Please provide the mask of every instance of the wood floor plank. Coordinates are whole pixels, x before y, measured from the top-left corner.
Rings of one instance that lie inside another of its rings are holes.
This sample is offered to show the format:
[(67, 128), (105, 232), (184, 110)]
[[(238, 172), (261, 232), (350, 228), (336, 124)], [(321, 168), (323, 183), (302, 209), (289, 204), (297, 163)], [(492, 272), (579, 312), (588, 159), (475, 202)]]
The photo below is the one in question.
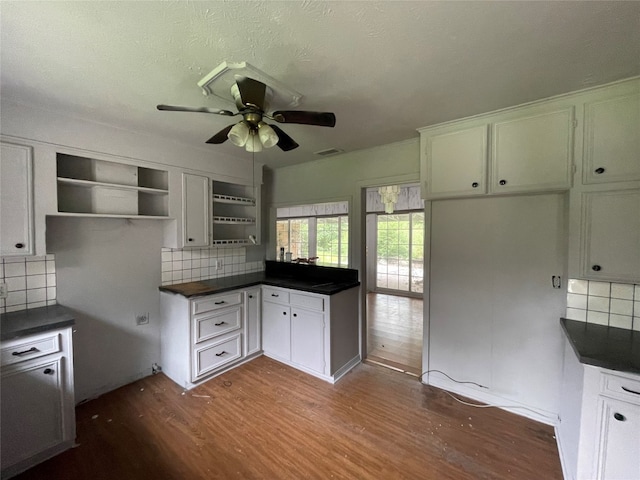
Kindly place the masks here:
[(374, 480), (399, 478), (429, 480), (502, 479), (561, 479), (562, 475), (552, 428), (498, 409), (478, 409), (459, 404), (441, 390), (421, 384), (415, 378), (373, 365), (361, 364), (334, 386), (265, 357), (260, 357), (187, 392), (163, 375), (148, 377), (77, 407), (78, 446), (18, 476), (19, 480), (48, 479), (81, 480), (90, 479), (345, 479)]

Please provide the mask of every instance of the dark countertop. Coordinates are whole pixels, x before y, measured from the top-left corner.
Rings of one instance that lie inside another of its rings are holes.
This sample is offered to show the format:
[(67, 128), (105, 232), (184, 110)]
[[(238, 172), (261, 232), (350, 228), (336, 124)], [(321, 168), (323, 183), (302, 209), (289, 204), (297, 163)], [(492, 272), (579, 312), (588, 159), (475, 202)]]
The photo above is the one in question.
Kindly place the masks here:
[(324, 295), (332, 295), (360, 285), (356, 270), (303, 265), (285, 264), (267, 261), (266, 270), (262, 272), (211, 279), (158, 287), (161, 291), (179, 294), (188, 298), (196, 296), (209, 295), (259, 285), (266, 285), (299, 290)]
[(4, 341), (25, 336), (44, 332), (74, 325), (75, 321), (74, 317), (68, 309), (60, 304), (27, 310), (7, 313), (0, 315), (0, 340)]
[(561, 325), (573, 349), (581, 363), (618, 371), (632, 373), (640, 373), (640, 332), (612, 327), (593, 324), (561, 318)]

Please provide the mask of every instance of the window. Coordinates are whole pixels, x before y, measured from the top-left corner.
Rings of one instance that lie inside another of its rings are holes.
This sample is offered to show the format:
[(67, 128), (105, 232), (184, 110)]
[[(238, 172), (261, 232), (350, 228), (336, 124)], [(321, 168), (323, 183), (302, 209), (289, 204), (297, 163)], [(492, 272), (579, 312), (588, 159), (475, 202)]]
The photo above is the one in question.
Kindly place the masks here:
[(284, 246), (285, 252), (292, 252), (292, 259), (301, 258), (318, 257), (317, 265), (347, 268), (349, 264), (348, 245), (349, 241), (348, 232), (349, 228), (348, 217), (348, 202), (336, 202), (322, 204), (304, 205), (285, 208), (278, 208), (277, 217), (277, 258), (279, 258), (280, 248)]
[(348, 267), (348, 216), (341, 216), (337, 217), (316, 218), (316, 252), (314, 256), (319, 256), (318, 264), (327, 266), (342, 267)]
[(413, 212), (411, 213), (383, 214), (377, 214), (377, 272), (376, 287), (385, 290), (395, 290), (418, 293), (423, 293), (424, 231), (424, 212)]
[(286, 252), (292, 252), (292, 258), (309, 258), (309, 219), (287, 219), (287, 220), (277, 220), (277, 239), (278, 249), (277, 254), (279, 257), (280, 251), (280, 247), (284, 247)]

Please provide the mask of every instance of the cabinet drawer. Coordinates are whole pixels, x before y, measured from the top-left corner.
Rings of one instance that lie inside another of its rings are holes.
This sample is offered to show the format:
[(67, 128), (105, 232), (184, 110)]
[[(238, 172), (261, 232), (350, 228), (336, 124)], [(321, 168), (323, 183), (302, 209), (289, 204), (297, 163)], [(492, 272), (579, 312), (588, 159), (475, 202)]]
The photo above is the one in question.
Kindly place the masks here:
[(640, 378), (634, 379), (606, 373), (602, 373), (601, 392), (607, 395), (633, 402), (634, 403), (640, 405)]
[(234, 330), (241, 328), (242, 324), (243, 309), (241, 304), (227, 309), (219, 310), (194, 318), (194, 333), (193, 342), (198, 343)]
[(212, 296), (208, 296), (201, 299), (196, 300), (192, 302), (192, 314), (196, 315), (197, 314), (209, 311), (228, 307), (234, 305), (238, 305), (242, 303), (242, 292), (234, 292), (228, 294)]
[(45, 335), (34, 337), (30, 337), (5, 343), (2, 347), (0, 355), (1, 366), (5, 366), (59, 352), (61, 348), (60, 345), (59, 333)]
[(263, 287), (263, 300), (272, 302), (277, 303), (285, 304), (289, 304), (289, 292), (284, 290), (276, 289), (267, 287)]
[(193, 354), (193, 376), (192, 381), (195, 381), (211, 373), (217, 369), (242, 357), (241, 342), (241, 335), (239, 333), (228, 338), (194, 349)]
[(290, 293), (290, 304), (293, 306), (298, 306), (317, 311), (324, 311), (324, 299), (320, 297), (296, 293)]

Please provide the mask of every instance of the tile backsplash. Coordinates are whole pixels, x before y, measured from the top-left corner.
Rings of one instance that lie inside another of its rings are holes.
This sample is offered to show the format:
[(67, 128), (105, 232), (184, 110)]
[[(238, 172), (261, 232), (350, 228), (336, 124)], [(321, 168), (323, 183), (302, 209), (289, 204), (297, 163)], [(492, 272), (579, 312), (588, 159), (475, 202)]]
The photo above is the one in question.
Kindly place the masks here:
[(54, 255), (23, 257), (0, 257), (0, 283), (7, 283), (8, 295), (6, 299), (0, 299), (0, 313), (6, 313), (56, 304), (56, 268)]
[[(246, 262), (246, 251), (245, 247), (235, 248), (219, 248), (213, 247), (198, 249), (178, 249), (162, 248), (162, 285), (188, 282), (256, 272), (264, 270), (264, 261)], [(220, 262), (220, 269), (216, 266)]]
[(570, 279), (568, 283), (566, 318), (584, 322), (640, 331), (640, 285), (591, 281), (584, 280)]

